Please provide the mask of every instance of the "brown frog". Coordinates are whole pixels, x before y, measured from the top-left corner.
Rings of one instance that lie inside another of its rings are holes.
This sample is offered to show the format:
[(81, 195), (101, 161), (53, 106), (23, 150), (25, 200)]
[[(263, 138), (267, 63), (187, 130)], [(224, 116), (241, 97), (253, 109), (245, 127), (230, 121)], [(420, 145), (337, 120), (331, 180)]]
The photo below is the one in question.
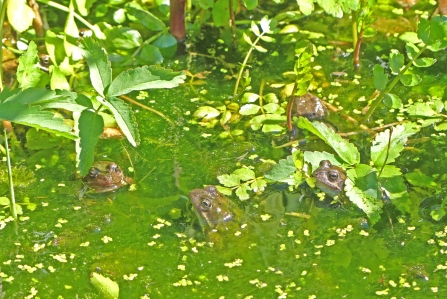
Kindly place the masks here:
[(340, 167), (332, 165), (329, 160), (322, 160), (319, 167), (314, 171), (313, 176), (316, 180), (316, 187), (325, 192), (329, 197), (334, 197), (340, 194), (343, 190), (344, 184), (346, 179), (346, 175)]
[(121, 169), (115, 162), (105, 161), (98, 161), (93, 164), (88, 173), (83, 179), (85, 186), (93, 192), (96, 193), (100, 193), (114, 191), (123, 186), (129, 184), (133, 184), (133, 179), (126, 177)]
[(310, 93), (298, 97), (294, 97), (292, 102), (295, 107), (293, 111), (293, 116), (301, 116), (305, 117), (310, 120), (320, 120), (324, 118), (328, 115), (328, 111), (326, 107), (323, 103), (320, 98)]

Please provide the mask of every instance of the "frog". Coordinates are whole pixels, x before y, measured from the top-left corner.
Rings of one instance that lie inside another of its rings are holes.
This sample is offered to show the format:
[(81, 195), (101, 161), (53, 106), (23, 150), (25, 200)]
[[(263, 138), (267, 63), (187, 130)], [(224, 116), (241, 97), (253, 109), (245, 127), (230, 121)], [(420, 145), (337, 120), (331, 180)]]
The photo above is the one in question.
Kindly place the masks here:
[(313, 172), (313, 176), (316, 180), (316, 187), (325, 192), (328, 196), (332, 198), (341, 194), (343, 190), (345, 181), (347, 177), (343, 169), (337, 166), (331, 164), (330, 160), (322, 160), (320, 163), (318, 168)]
[(328, 111), (326, 107), (323, 103), (320, 98), (310, 93), (298, 97), (294, 97), (292, 104), (295, 106), (293, 112), (293, 116), (301, 116), (305, 117), (310, 120), (320, 120), (324, 118), (328, 115)]
[(93, 164), (88, 173), (83, 179), (84, 184), (87, 189), (94, 193), (100, 193), (111, 192), (116, 190), (123, 186), (134, 183), (131, 178), (125, 176), (123, 171), (115, 162), (107, 161), (98, 161)]

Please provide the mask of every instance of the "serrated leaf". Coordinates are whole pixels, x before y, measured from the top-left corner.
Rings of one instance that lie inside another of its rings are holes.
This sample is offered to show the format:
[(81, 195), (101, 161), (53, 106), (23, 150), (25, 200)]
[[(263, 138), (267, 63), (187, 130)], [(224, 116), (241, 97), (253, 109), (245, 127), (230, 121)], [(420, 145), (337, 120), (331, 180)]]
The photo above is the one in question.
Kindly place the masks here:
[(183, 83), (186, 76), (181, 72), (176, 72), (156, 66), (144, 66), (138, 68), (127, 70), (119, 74), (113, 81), (107, 91), (107, 96), (119, 96), (134, 91), (150, 89), (167, 88), (173, 88)]
[(6, 6), (8, 20), (12, 27), (18, 32), (23, 32), (29, 28), (32, 24), (33, 20), (35, 16), (34, 11), (30, 8), (25, 0), (9, 0), (6, 5), (3, 0), (3, 5)]
[(78, 168), (81, 176), (85, 176), (88, 172), (94, 160), (94, 150), (97, 142), (99, 138), (103, 131), (104, 125), (103, 119), (101, 115), (97, 114), (93, 111), (85, 109), (87, 110), (82, 111), (79, 118), (79, 123), (78, 127), (79, 133), (79, 145), (80, 149), (78, 161)]
[(91, 275), (90, 280), (92, 284), (104, 299), (118, 299), (119, 295), (119, 285), (114, 281), (95, 272), (92, 272)]
[(224, 195), (229, 196), (233, 195), (232, 194), (232, 189), (230, 188), (225, 187), (221, 186), (217, 185), (219, 186), (216, 186), (217, 190)]
[(411, 74), (404, 74), (400, 79), (401, 83), (406, 86), (414, 86), (418, 84), (422, 81), (421, 77), (419, 75)]
[(81, 50), (82, 54), (86, 59), (90, 72), (90, 76), (91, 82), (96, 91), (101, 95), (104, 96), (105, 89), (109, 86), (112, 81), (112, 71), (110, 62), (104, 50), (92, 39), (87, 37), (83, 39), (84, 49)]
[(244, 167), (243, 168), (237, 169), (232, 173), (236, 175), (243, 181), (246, 181), (255, 179), (255, 175), (254, 171), (248, 168)]
[(252, 190), (251, 189), (248, 185), (249, 184), (243, 183), (245, 184), (241, 184), (236, 190), (235, 193), (237, 197), (241, 200), (245, 200), (249, 199), (248, 190)]
[(113, 97), (108, 98), (108, 102), (100, 97), (97, 97), (98, 102), (99, 102), (108, 108), (108, 110), (112, 112), (114, 118), (119, 127), (131, 145), (132, 144), (135, 148), (140, 142), (140, 138), (138, 130), (135, 116), (132, 110), (123, 100)]
[(374, 87), (380, 91), (384, 91), (387, 85), (388, 79), (387, 75), (384, 73), (384, 69), (379, 65), (376, 64), (374, 67), (373, 72), (373, 79)]
[(348, 178), (345, 182), (345, 193), (349, 200), (359, 207), (368, 217), (372, 225), (376, 223), (380, 219), (380, 215), (382, 211), (383, 204), (380, 200), (376, 200), (369, 198), (358, 188), (354, 186), (352, 181)]
[(261, 179), (257, 179), (250, 185), (251, 189), (255, 192), (263, 192), (267, 186), (267, 182), (265, 180)]
[(318, 168), (321, 161), (324, 160), (328, 160), (330, 161), (332, 165), (338, 166), (342, 165), (340, 163), (333, 154), (325, 152), (313, 151), (305, 151), (303, 155), (304, 157), (304, 161), (311, 164), (312, 165), (312, 169), (314, 170)]
[(259, 105), (251, 104), (245, 104), (243, 105), (242, 105), (239, 111), (240, 114), (243, 115), (253, 115), (258, 113), (260, 109), (260, 107)]
[(217, 180), (218, 178), (220, 184), (224, 185), (226, 187), (233, 187), (238, 186), (240, 182), (240, 178), (237, 175), (233, 174), (227, 175), (229, 174), (225, 174), (217, 177)]
[(323, 123), (317, 121), (311, 122), (307, 119), (300, 116), (298, 123), (298, 127), (305, 129), (309, 131), (317, 136), (321, 139), (327, 144), (332, 147), (334, 151), (335, 151), (342, 160), (351, 165), (358, 164), (360, 161), (360, 155), (357, 149), (354, 145), (343, 139), (339, 135), (334, 132), (334, 130)]
[(289, 156), (285, 159), (283, 159), (279, 160), (278, 164), (274, 165), (272, 168), (265, 176), (267, 178), (274, 181), (280, 181), (289, 178), (296, 170), (296, 169), (292, 156)]
[(22, 89), (26, 89), (32, 87), (36, 87), (40, 80), (43, 73), (36, 65), (38, 62), (38, 56), (37, 45), (32, 41), (31, 41), (26, 52), (21, 56), (19, 58), (19, 64), (17, 68), (17, 79)]
[[(376, 135), (371, 147), (371, 159), (375, 166), (379, 168), (385, 164), (393, 163), (400, 153), (404, 148), (404, 146), (408, 139), (408, 137), (418, 132), (419, 130), (416, 124), (412, 123), (405, 123), (405, 124), (394, 127), (392, 131), (388, 129)], [(389, 138), (391, 133), (391, 139)]]
[(397, 74), (401, 71), (400, 70), (404, 65), (404, 55), (399, 52), (398, 50), (392, 49), (390, 55), (390, 68), (393, 74)]

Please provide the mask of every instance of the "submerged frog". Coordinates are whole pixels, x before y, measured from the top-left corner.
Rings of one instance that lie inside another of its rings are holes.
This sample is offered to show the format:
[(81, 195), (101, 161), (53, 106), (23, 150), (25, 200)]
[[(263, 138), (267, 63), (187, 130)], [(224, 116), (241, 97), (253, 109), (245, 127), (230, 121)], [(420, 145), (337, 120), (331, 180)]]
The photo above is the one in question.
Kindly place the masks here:
[(324, 118), (328, 115), (328, 111), (326, 107), (323, 103), (320, 98), (310, 93), (308, 93), (302, 96), (294, 98), (292, 104), (295, 106), (293, 110), (293, 116), (301, 116), (305, 117), (310, 120), (320, 120)]
[(322, 160), (319, 167), (314, 171), (313, 176), (316, 180), (316, 187), (325, 192), (329, 197), (334, 197), (340, 194), (343, 190), (344, 184), (346, 179), (346, 175), (340, 167), (332, 165), (329, 160)]
[(122, 170), (115, 162), (105, 161), (99, 161), (94, 163), (90, 169), (88, 174), (83, 178), (83, 182), (88, 189), (95, 193), (99, 193), (108, 192), (114, 191), (123, 186), (128, 184), (132, 184), (133, 180), (125, 176)]

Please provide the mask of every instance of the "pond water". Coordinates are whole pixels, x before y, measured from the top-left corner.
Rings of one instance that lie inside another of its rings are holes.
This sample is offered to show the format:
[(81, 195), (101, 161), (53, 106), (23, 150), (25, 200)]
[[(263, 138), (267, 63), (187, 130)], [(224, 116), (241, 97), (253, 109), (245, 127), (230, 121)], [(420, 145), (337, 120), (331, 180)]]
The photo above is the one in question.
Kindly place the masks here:
[[(115, 160), (136, 182), (136, 190), (130, 191), (125, 187), (116, 192), (78, 198), (81, 181), (74, 177), (75, 169), (72, 145), (51, 148), (25, 163), (36, 179), (34, 183), (16, 190), (20, 202), (27, 198), (38, 206), (32, 211), (26, 210), (18, 223), (0, 222), (0, 298), (104, 298), (90, 283), (91, 273), (98, 273), (117, 282), (120, 288), (120, 298), (417, 298), (446, 298), (447, 256), (447, 223), (434, 223), (421, 218), (417, 211), (420, 193), (411, 193), (414, 211), (402, 216), (390, 206), (385, 207), (381, 220), (373, 226), (369, 225), (364, 213), (350, 206), (324, 206), (305, 189), (290, 193), (281, 186), (271, 186), (263, 196), (253, 196), (245, 202), (231, 198), (244, 214), (235, 232), (222, 233), (221, 243), (213, 245), (193, 223), (194, 215), (188, 210), (188, 194), (190, 190), (217, 183), (216, 176), (232, 172), (240, 162), (250, 164), (249, 157), (253, 155), (277, 160), (291, 154), (287, 149), (272, 148), (271, 140), (277, 137), (250, 130), (243, 121), (238, 125), (246, 132), (235, 139), (219, 139), (222, 128), (204, 129), (193, 123), (191, 114), (200, 106), (210, 101), (223, 102), (231, 97), (234, 81), (224, 81), (224, 74), (214, 71), (203, 85), (184, 85), (176, 89), (150, 92), (148, 102), (174, 120), (174, 127), (150, 112), (139, 110), (137, 116), (142, 143), (136, 150), (123, 142), (112, 140), (101, 141), (96, 152), (97, 160)], [(326, 66), (321, 72), (326, 94), (344, 94), (339, 99), (345, 110), (362, 109), (353, 99), (372, 94), (369, 66), (375, 61), (364, 60), (362, 87), (352, 83), (354, 77), (350, 57), (345, 58), (334, 48), (328, 48), (315, 63)], [(281, 72), (291, 68), (291, 63), (272, 57), (264, 61), (260, 72), (253, 74), (253, 90), (259, 88), (261, 78), (280, 81)], [(183, 58), (172, 68), (204, 71), (212, 68), (212, 61), (194, 56), (192, 68), (188, 65), (190, 57)], [(354, 126), (331, 114), (330, 119), (341, 130), (348, 130)], [(405, 154), (400, 162), (402, 167), (413, 160), (413, 156)], [(348, 72), (348, 78), (330, 77), (331, 72)], [(354, 140), (359, 145), (371, 142), (362, 136)], [(309, 143), (309, 149), (322, 146), (318, 143)]]

